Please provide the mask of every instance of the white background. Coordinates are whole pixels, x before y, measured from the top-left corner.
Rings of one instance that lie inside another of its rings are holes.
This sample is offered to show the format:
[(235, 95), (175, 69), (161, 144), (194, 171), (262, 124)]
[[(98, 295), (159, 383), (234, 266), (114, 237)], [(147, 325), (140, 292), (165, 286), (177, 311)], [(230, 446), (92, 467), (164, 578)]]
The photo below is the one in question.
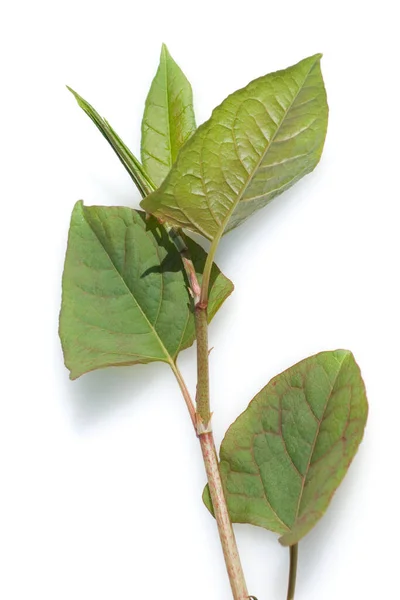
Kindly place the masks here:
[[(160, 600), (226, 600), (231, 596), (214, 523), (199, 498), (205, 481), (199, 449), (176, 384), (166, 366), (156, 364), (95, 372), (71, 383), (64, 367), (57, 332), (61, 277), (70, 212), (79, 197), (89, 204), (138, 205), (139, 195), (109, 147), (63, 85), (71, 85), (105, 115), (134, 152), (139, 153), (141, 113), (148, 88), (157, 67), (160, 45), (164, 41), (193, 84), (198, 124), (229, 93), (254, 78), (321, 51), (330, 107), (330, 122), (324, 157), (315, 172), (223, 240), (217, 257), (219, 265), (237, 286), (210, 328), (212, 391), (215, 433), (218, 446), (227, 427), (272, 376), (306, 356), (325, 349), (350, 348), (362, 368), (371, 409), (364, 443), (322, 522), (301, 543), (296, 600), (348, 600), (398, 597), (399, 419), (399, 188), (399, 49), (395, 1), (217, 1), (61, 1), (3, 2), (1, 21), (1, 349), (2, 357), (0, 432), (0, 597), (4, 600)], [(262, 600), (285, 600), (288, 555), (271, 532), (247, 526), (235, 526), (250, 593)], [(181, 355), (180, 364), (192, 391), (195, 386), (194, 348)]]

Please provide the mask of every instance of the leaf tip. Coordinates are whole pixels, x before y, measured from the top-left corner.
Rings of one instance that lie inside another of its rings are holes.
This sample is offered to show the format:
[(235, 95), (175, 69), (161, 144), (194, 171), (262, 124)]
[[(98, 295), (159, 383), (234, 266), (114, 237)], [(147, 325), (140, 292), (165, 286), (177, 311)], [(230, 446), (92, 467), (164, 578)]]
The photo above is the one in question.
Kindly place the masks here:
[(311, 55), (307, 58), (303, 59), (306, 61), (312, 61), (315, 63), (316, 63), (320, 62), (323, 56), (323, 53), (316, 53), (312, 55)]
[(355, 362), (354, 356), (350, 350), (344, 349), (338, 349), (334, 351), (334, 353), (338, 360), (342, 363), (347, 359), (352, 358)]
[(83, 210), (84, 206), (84, 202), (81, 198), (80, 200), (76, 201), (75, 206), (74, 204), (73, 210), (77, 210), (78, 209)]
[(72, 88), (70, 86), (66, 85), (66, 87), (71, 93), (74, 97), (80, 107), (84, 109), (86, 108), (85, 105), (87, 104), (83, 98)]
[[(302, 64), (307, 65), (310, 67), (314, 67), (317, 65), (319, 65), (323, 55), (322, 53), (316, 53), (312, 55), (310, 55), (301, 60), (298, 64)], [(298, 65), (293, 65), (296, 66)]]
[(161, 54), (160, 59), (166, 59), (171, 58), (170, 52), (169, 51), (167, 46), (163, 41), (161, 48)]
[(79, 95), (77, 93), (73, 88), (68, 85), (66, 85), (66, 87), (68, 90), (68, 91), (72, 93), (76, 99), (77, 99)]

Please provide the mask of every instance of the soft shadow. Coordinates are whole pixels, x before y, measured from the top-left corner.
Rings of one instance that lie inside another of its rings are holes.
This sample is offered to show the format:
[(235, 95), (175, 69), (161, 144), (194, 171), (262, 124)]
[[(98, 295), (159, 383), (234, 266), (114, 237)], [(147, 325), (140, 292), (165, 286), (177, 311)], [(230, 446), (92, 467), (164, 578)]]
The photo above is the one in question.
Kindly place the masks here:
[[(249, 572), (258, 568), (260, 564), (263, 564), (263, 560), (268, 561), (268, 557), (274, 557), (274, 563), (275, 567), (271, 578), (271, 569), (266, 569), (265, 577), (260, 577), (259, 588), (248, 591), (252, 593), (260, 600), (268, 596), (272, 598), (277, 598), (282, 597), (282, 582), (286, 582), (288, 570), (288, 551), (279, 544), (278, 539), (278, 535), (261, 527), (243, 524), (235, 524), (234, 527), (238, 541), (239, 548), (243, 550), (243, 558), (244, 562), (248, 560), (248, 556), (255, 552), (255, 563), (247, 565)], [(277, 559), (279, 551), (281, 555), (280, 560)]]
[[(170, 236), (155, 218), (151, 217), (147, 218), (143, 212), (140, 216), (145, 224), (146, 231), (151, 232), (158, 246), (164, 248), (166, 252), (165, 258), (157, 265), (152, 266), (142, 273), (141, 277), (143, 278), (152, 273), (161, 273), (182, 271), (187, 287), (189, 287), (189, 283), (186, 272), (183, 268), (181, 257), (177, 249)], [(181, 235), (187, 246), (188, 252), (197, 273), (202, 274), (204, 270), (207, 254), (203, 247), (188, 235), (182, 232)], [(210, 276), (210, 286), (212, 287), (219, 274), (217, 267), (213, 266)]]
[[(341, 528), (346, 527), (345, 518), (349, 513), (349, 509), (357, 500), (359, 481), (352, 465), (348, 474), (343, 481), (334, 496), (324, 516), (306, 536), (299, 542), (299, 562), (297, 580), (299, 595), (308, 588), (317, 587), (324, 584), (319, 581), (321, 577), (321, 564), (325, 568), (330, 559), (332, 552), (332, 545), (336, 549), (340, 547)], [(239, 547), (243, 549), (244, 562), (246, 558), (246, 547), (251, 556), (252, 548), (262, 549), (267, 561), (268, 556), (280, 553), (279, 563), (275, 568), (273, 579), (264, 582), (264, 587), (258, 590), (250, 590), (260, 599), (265, 598), (268, 589), (272, 598), (282, 597), (282, 590), (285, 591), (289, 570), (289, 549), (280, 545), (278, 541), (279, 535), (259, 527), (242, 524), (234, 524)], [(357, 455), (357, 460), (363, 460), (362, 454), (368, 450), (361, 447)]]
[(222, 264), (229, 265), (230, 261), (235, 261), (238, 251), (241, 256), (247, 256), (250, 261), (251, 259), (253, 240), (260, 236), (267, 237), (270, 231), (274, 231), (275, 227), (282, 225), (282, 220), (286, 213), (290, 215), (294, 207), (306, 202), (306, 195), (310, 194), (313, 186), (317, 186), (322, 176), (321, 171), (323, 168), (323, 162), (320, 163), (317, 173), (311, 173), (296, 183), (294, 186), (275, 198), (266, 206), (253, 214), (242, 224), (223, 237), (217, 253), (217, 261), (220, 260)]
[(144, 393), (151, 394), (153, 378), (159, 378), (162, 372), (165, 372), (166, 365), (152, 363), (145, 365), (134, 365), (134, 367), (110, 367), (91, 372), (72, 382), (68, 381), (66, 385), (66, 400), (72, 413), (73, 422), (77, 429), (85, 429), (108, 417), (112, 412), (120, 410), (127, 405), (135, 403)]
[[(325, 514), (312, 531), (300, 542), (299, 548), (299, 570), (298, 574), (299, 584), (306, 586), (307, 582), (317, 579), (319, 571), (318, 564), (327, 562), (331, 553), (333, 544), (335, 548), (339, 547), (340, 530), (346, 526), (345, 519), (349, 512), (351, 506), (358, 501), (358, 473), (354, 472), (357, 467), (352, 465), (348, 473), (336, 492)], [(365, 449), (362, 445), (357, 454), (357, 462), (362, 459)]]
[[(96, 184), (102, 192), (102, 196), (105, 200), (105, 206), (125, 207), (140, 211), (140, 205), (141, 197), (136, 187), (128, 174), (121, 165), (122, 169), (122, 177), (125, 173), (126, 180), (125, 185), (116, 185), (108, 179), (100, 176), (99, 173), (93, 173), (93, 178)], [(97, 200), (94, 200), (94, 204), (96, 204)]]

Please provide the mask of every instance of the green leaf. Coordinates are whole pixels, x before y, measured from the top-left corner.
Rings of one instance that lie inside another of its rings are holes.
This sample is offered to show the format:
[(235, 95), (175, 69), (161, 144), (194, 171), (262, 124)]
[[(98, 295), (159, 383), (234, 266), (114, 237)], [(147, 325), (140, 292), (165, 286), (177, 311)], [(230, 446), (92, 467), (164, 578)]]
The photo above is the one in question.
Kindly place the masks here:
[(196, 129), (191, 85), (179, 67), (169, 53), (167, 48), (163, 43), (159, 66), (146, 100), (142, 124), (142, 135), (141, 154), (143, 166), (154, 183), (159, 186), (165, 178), (176, 159), (179, 150)]
[(104, 137), (109, 143), (128, 172), (143, 197), (151, 193), (156, 187), (147, 174), (138, 160), (124, 143), (106, 120), (100, 116), (97, 112), (87, 101), (71, 88), (67, 86), (70, 92), (73, 94), (79, 105), (90, 118)]
[[(368, 411), (365, 387), (358, 367), (350, 351), (339, 350), (319, 353), (302, 361), (275, 377), (256, 395), (247, 408), (227, 431), (220, 450), (220, 467), (229, 510), (232, 521), (257, 525), (283, 535), (280, 540), (283, 545), (293, 545), (308, 533), (325, 512), (334, 493), (344, 477), (362, 439)], [(202, 498), (211, 511), (211, 501), (207, 487)]]
[(328, 113), (325, 90), (320, 67), (320, 54), (306, 59), (287, 69), (270, 74), (253, 81), (246, 87), (232, 94), (214, 111), (209, 121), (200, 126), (181, 151), (176, 162), (167, 178), (158, 190), (142, 201), (142, 206), (146, 211), (166, 220), (171, 223), (197, 232), (209, 239), (218, 241), (224, 232), (231, 230), (315, 168), (320, 159), (326, 134)]
[[(172, 364), (179, 352), (193, 343), (195, 335), (191, 300), (180, 254), (162, 226), (153, 217), (147, 221), (144, 213), (123, 207), (85, 207), (82, 202), (77, 202), (72, 214), (63, 278), (63, 291), (59, 330), (66, 364), (72, 379), (92, 370), (104, 367), (161, 361)], [(233, 289), (233, 285), (214, 264), (209, 316), (210, 320)], [(205, 251), (187, 236), (186, 241), (199, 277), (206, 259)]]

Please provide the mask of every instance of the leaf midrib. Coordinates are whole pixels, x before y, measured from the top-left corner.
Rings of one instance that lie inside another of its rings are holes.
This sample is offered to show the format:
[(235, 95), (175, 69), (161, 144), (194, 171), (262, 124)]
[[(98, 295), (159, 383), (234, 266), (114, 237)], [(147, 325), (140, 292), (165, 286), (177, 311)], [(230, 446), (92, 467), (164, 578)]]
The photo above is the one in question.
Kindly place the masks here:
[(165, 86), (166, 105), (167, 113), (167, 136), (169, 147), (169, 157), (168, 155), (169, 164), (168, 166), (170, 169), (173, 163), (172, 156), (172, 144), (171, 123), (171, 119), (169, 98), (168, 81), (169, 81), (168, 68), (168, 56), (165, 48), (163, 45), (164, 72)]
[(308, 474), (315, 451), (315, 447), (319, 436), (321, 426), (324, 420), (325, 414), (332, 396), (338, 378), (349, 355), (345, 355), (341, 361), (339, 368), (331, 385), (331, 389), (328, 395), (323, 409), (322, 414), (320, 419), (317, 418), (318, 424), (315, 436), (310, 452), (309, 460), (308, 460), (304, 475), (302, 478), (302, 485), (299, 494), (298, 504), (296, 509), (296, 513), (291, 530), (296, 526), (299, 515), (301, 503)]
[[(313, 62), (295, 96), (285, 112), (277, 128), (270, 141), (269, 140), (264, 151), (252, 172), (249, 176), (242, 189), (239, 193), (236, 200), (232, 204), (232, 205), (220, 226), (218, 233), (214, 236), (214, 240), (219, 240), (222, 236), (225, 229), (234, 211), (242, 199), (244, 194), (251, 183), (255, 175), (268, 153), (269, 148), (270, 148), (279, 132), (288, 114), (305, 84), (312, 70), (317, 62), (318, 58)], [(239, 110), (242, 104), (237, 109), (234, 119), (236, 119)], [(238, 157), (240, 161), (239, 155)]]
[[(115, 271), (116, 271), (119, 277), (122, 281), (127, 290), (137, 306), (152, 332), (155, 336), (159, 344), (167, 359), (166, 362), (173, 365), (173, 360), (171, 356), (165, 347), (157, 331), (149, 320), (143, 309), (131, 290), (125, 281), (123, 277), (116, 266), (111, 256), (97, 235), (90, 223), (86, 217), (84, 208), (82, 205), (83, 211), (83, 215), (86, 223), (89, 227), (98, 242), (105, 253)], [(145, 356), (140, 354), (134, 353), (138, 356)], [(157, 359), (161, 361), (163, 359)], [(155, 359), (157, 357), (152, 357)], [(162, 278), (162, 272), (161, 275)]]

